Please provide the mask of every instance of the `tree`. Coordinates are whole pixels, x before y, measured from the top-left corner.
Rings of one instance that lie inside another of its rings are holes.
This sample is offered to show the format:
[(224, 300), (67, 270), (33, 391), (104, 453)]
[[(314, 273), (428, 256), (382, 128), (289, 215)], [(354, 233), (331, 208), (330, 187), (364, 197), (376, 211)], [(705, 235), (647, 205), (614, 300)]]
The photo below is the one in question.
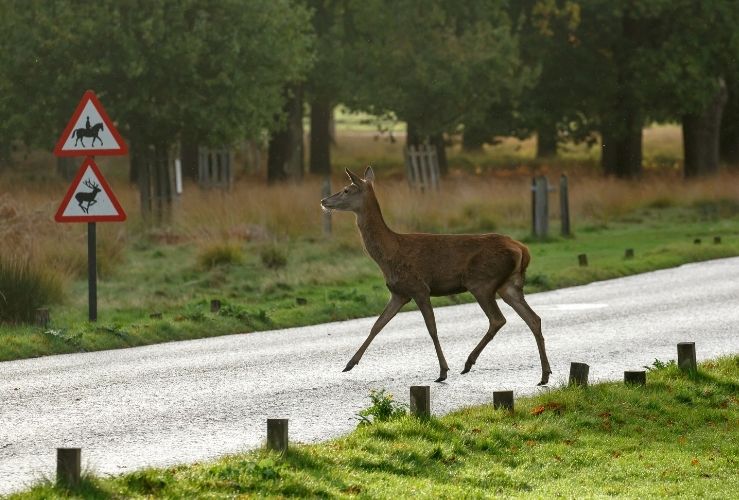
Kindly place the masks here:
[(12, 109), (0, 108), (16, 126), (18, 137), (30, 144), (50, 149), (84, 90), (90, 88), (95, 90), (129, 142), (132, 159), (149, 159), (157, 182), (166, 176), (163, 170), (170, 152), (186, 129), (206, 145), (222, 145), (272, 128), (284, 102), (283, 87), (285, 83), (299, 79), (305, 72), (310, 61), (311, 40), (306, 10), (286, 0), (162, 0), (155, 2), (136, 0), (97, 0), (80, 11), (74, 2), (13, 1), (7, 3), (12, 21), (3, 20), (4, 36), (0, 41), (3, 65), (1, 81), (10, 82), (9, 95), (15, 104)]
[(503, 4), (479, 0), (460, 3), (448, 0), (392, 2), (387, 0), (355, 1), (352, 5), (346, 26), (350, 54), (347, 58), (348, 87), (353, 91), (347, 102), (351, 107), (377, 114), (392, 112), (409, 126), (409, 140), (432, 141), (443, 154), (443, 142), (441, 134), (456, 130), (463, 123), (476, 121), (484, 111), (520, 86), (530, 75), (520, 72), (517, 42), (511, 32), (511, 25)]

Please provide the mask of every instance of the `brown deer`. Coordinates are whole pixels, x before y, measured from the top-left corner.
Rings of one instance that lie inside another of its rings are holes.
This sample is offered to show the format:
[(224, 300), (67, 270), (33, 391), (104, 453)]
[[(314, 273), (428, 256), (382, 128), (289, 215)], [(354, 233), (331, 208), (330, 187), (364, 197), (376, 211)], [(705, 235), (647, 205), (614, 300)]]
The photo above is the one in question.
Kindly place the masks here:
[(368, 166), (362, 179), (346, 168), (351, 183), (342, 190), (322, 200), (321, 205), (324, 210), (354, 211), (365, 249), (380, 267), (391, 295), (391, 299), (371, 329), (368, 337), (342, 371), (348, 371), (358, 364), (365, 351), (375, 337), (403, 306), (413, 298), (421, 312), (435, 348), (440, 367), (438, 382), (445, 380), (449, 369), (439, 342), (430, 297), (450, 295), (470, 291), (490, 321), (489, 330), (469, 355), (462, 373), (468, 373), (482, 351), (506, 322), (495, 300), (496, 293), (519, 314), (534, 334), (542, 367), (541, 385), (547, 384), (551, 370), (546, 354), (540, 319), (525, 301), (523, 292), (524, 274), (531, 257), (525, 245), (507, 236), (493, 233), (472, 235), (400, 234), (389, 229), (384, 220), (374, 190), (374, 171)]

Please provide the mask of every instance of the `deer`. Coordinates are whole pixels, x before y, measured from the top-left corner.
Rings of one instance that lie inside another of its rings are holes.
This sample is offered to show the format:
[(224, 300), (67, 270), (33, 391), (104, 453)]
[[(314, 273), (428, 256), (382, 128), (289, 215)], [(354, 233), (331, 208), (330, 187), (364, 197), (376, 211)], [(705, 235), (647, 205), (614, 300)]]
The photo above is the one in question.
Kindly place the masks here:
[[(93, 191), (89, 192), (79, 192), (75, 194), (75, 198), (83, 212), (87, 214), (91, 205), (95, 204), (97, 202), (95, 198), (101, 190), (100, 186), (96, 184), (90, 179), (83, 181), (83, 184)], [(83, 203), (87, 203), (87, 205), (83, 207)]]
[(538, 385), (546, 385), (552, 372), (546, 354), (540, 318), (525, 301), (523, 290), (525, 272), (531, 259), (528, 248), (522, 243), (508, 236), (494, 233), (480, 234), (452, 234), (396, 233), (388, 227), (383, 217), (374, 189), (375, 175), (372, 166), (367, 166), (363, 178), (345, 168), (351, 183), (338, 192), (320, 201), (323, 211), (348, 211), (354, 213), (364, 249), (380, 268), (391, 296), (385, 308), (373, 325), (367, 338), (347, 364), (343, 371), (350, 371), (357, 365), (373, 340), (403, 306), (413, 300), (421, 313), (435, 349), (441, 371), (436, 383), (446, 380), (449, 369), (438, 338), (434, 314), (430, 298), (434, 296), (447, 296), (469, 291), (476, 300), (489, 320), (489, 328), (467, 358), (462, 374), (469, 372), (483, 350), (507, 322), (496, 302), (496, 293), (520, 316), (534, 335), (541, 363), (542, 376)]

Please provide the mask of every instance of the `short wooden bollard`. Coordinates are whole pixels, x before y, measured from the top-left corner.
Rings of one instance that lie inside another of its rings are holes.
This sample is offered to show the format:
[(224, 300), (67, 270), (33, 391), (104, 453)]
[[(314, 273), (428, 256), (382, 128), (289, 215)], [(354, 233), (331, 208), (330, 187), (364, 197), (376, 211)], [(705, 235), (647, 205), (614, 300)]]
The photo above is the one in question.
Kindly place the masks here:
[(81, 475), (81, 448), (57, 448), (57, 484), (69, 488), (75, 488), (80, 485)]
[(162, 319), (163, 315), (161, 312), (154, 312), (149, 315), (150, 319)]
[(514, 402), (513, 391), (494, 391), (493, 396), (493, 407), (496, 409), (506, 409), (510, 411), (514, 411)]
[(645, 385), (646, 383), (646, 371), (625, 371), (624, 374), (624, 384)]
[(283, 452), (287, 451), (288, 447), (288, 425), (289, 419), (267, 419), (267, 448), (274, 451)]
[(701, 244), (701, 240), (700, 238), (696, 238), (695, 240), (694, 238), (694, 244), (698, 245)]
[(221, 307), (221, 301), (217, 299), (213, 299), (212, 301), (211, 299), (210, 307), (211, 313), (218, 313)]
[(427, 418), (431, 416), (430, 405), (430, 386), (410, 386), (410, 410), (411, 414), (420, 418)]
[(697, 366), (695, 344), (694, 342), (683, 342), (677, 344), (678, 358), (678, 365), (681, 370), (686, 371), (693, 371), (697, 370)]
[(572, 362), (571, 361), (571, 365), (569, 375), (569, 385), (578, 385), (587, 386), (588, 384), (589, 365), (584, 363)]
[(720, 244), (721, 242), (721, 237), (719, 236), (715, 236), (713, 240), (714, 244)]
[(634, 250), (631, 248), (629, 248), (625, 250), (624, 258), (627, 259), (633, 259), (634, 257)]
[(586, 254), (579, 254), (578, 256), (578, 260), (579, 266), (583, 267), (587, 267), (588, 265), (588, 259)]
[(38, 308), (35, 312), (35, 323), (36, 325), (44, 328), (48, 326), (50, 319), (49, 310), (46, 308)]

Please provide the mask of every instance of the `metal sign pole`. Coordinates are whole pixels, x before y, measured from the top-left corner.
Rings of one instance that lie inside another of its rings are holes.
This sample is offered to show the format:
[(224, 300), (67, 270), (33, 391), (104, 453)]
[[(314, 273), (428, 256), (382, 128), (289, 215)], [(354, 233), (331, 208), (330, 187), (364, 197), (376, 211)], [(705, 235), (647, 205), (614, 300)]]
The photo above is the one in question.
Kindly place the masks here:
[(94, 323), (97, 319), (97, 301), (96, 278), (96, 222), (88, 222), (88, 284), (89, 306), (89, 320)]

